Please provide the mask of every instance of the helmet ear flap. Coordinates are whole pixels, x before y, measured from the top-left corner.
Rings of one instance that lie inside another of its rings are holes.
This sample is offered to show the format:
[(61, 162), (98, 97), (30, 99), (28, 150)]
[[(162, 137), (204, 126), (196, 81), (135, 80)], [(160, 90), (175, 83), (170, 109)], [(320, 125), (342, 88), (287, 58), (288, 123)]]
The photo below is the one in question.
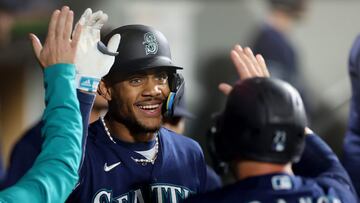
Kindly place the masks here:
[[(237, 123), (237, 131), (234, 131), (234, 129), (227, 129), (223, 127), (225, 122), (223, 114), (217, 113), (212, 116), (212, 124), (207, 133), (207, 146), (210, 156), (212, 160), (214, 169), (218, 174), (222, 175), (228, 173), (229, 169), (229, 161), (237, 159), (241, 159), (239, 151), (245, 146), (251, 144), (251, 137), (254, 133), (248, 128), (247, 128), (240, 123)], [(245, 142), (239, 142), (244, 140), (249, 140)], [(241, 138), (239, 137), (241, 133)]]
[(228, 162), (234, 160), (242, 159), (247, 157), (243, 156), (245, 151), (252, 142), (254, 134), (256, 135), (253, 130), (245, 126), (240, 123), (237, 124), (237, 129), (226, 129), (224, 128), (223, 119), (222, 122), (219, 122), (220, 126), (220, 131), (218, 134), (218, 139), (214, 139), (216, 140), (216, 149), (219, 154), (220, 158), (224, 161)]
[(184, 95), (185, 84), (184, 79), (182, 75), (178, 73), (172, 73), (169, 77), (169, 83), (170, 91), (171, 91), (164, 105), (163, 106), (163, 115), (168, 118), (172, 117), (174, 113), (174, 107), (177, 106), (177, 105)]

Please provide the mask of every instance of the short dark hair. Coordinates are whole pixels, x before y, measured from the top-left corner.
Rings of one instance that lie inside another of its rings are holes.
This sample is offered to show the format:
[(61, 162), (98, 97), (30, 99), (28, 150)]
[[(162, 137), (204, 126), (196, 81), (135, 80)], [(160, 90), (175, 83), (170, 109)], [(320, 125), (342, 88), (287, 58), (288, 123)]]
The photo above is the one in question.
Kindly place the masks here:
[(308, 0), (268, 0), (269, 5), (274, 9), (279, 9), (284, 11), (290, 14), (296, 12), (300, 12), (304, 10), (305, 9), (305, 5), (307, 1)]

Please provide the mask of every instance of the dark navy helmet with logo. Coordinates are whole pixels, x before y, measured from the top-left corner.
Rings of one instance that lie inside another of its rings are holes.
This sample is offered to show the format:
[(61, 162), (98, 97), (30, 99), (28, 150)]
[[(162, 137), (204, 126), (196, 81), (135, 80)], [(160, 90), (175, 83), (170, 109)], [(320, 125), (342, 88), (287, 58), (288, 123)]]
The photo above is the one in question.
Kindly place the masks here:
[(174, 72), (178, 69), (182, 69), (181, 67), (174, 65), (171, 56), (170, 48), (167, 40), (161, 32), (151, 27), (143, 25), (126, 25), (113, 30), (104, 39), (104, 44), (107, 44), (108, 40), (115, 34), (121, 34), (121, 41), (117, 50), (118, 53), (115, 58), (115, 61), (108, 74), (104, 77), (106, 80), (116, 82), (122, 79), (126, 75), (148, 69), (162, 69)]
[(266, 78), (252, 78), (240, 82), (235, 85), (229, 96), (224, 113), (220, 116), (217, 128), (217, 132), (214, 138), (214, 143), (216, 151), (222, 160), (228, 161), (235, 160), (249, 160), (274, 163), (283, 164), (290, 162), (296, 162), (300, 157), (304, 147), (304, 139), (305, 135), (304, 131), (307, 121), (302, 99), (296, 89), (289, 84), (281, 80)]

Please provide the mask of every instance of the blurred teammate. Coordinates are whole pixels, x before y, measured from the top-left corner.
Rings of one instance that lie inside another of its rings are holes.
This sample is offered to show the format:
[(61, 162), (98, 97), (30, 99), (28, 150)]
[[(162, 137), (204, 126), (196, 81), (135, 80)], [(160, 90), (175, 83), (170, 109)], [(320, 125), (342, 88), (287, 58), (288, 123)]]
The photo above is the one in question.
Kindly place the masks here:
[(355, 188), (358, 194), (360, 194), (360, 174), (359, 170), (360, 166), (360, 91), (359, 93), (360, 87), (360, 36), (358, 36), (354, 43), (350, 54), (348, 68), (352, 89), (352, 94), (349, 118), (348, 128), (345, 136), (343, 149), (344, 151), (343, 158), (343, 162), (344, 166), (348, 172), (353, 182)]
[[(217, 154), (224, 160), (230, 163), (232, 171), (238, 182), (210, 193), (193, 197), (188, 202), (328, 202), (357, 202), (356, 195), (348, 175), (331, 149), (316, 135), (307, 129), (305, 133), (306, 119), (304, 107), (298, 92), (289, 84), (280, 80), (270, 79), (263, 76), (268, 76), (265, 63), (260, 55), (255, 57), (249, 48), (243, 49), (237, 45), (231, 54), (240, 76), (241, 80), (232, 88), (228, 85), (221, 84), (221, 90), (226, 93), (230, 92), (226, 106), (217, 126), (217, 131), (214, 140)], [(301, 176), (294, 175), (292, 171), (292, 164), (301, 158), (295, 168)]]
[(307, 96), (306, 87), (303, 82), (300, 70), (300, 66), (298, 54), (296, 47), (290, 40), (291, 33), (295, 25), (302, 19), (303, 19), (306, 13), (309, 0), (266, 0), (270, 8), (264, 24), (263, 24), (255, 38), (252, 45), (254, 53), (258, 53), (262, 55), (267, 62), (267, 66), (273, 77), (281, 79), (290, 83), (299, 91), (303, 99), (306, 108), (309, 115), (313, 114), (313, 108), (310, 101)]

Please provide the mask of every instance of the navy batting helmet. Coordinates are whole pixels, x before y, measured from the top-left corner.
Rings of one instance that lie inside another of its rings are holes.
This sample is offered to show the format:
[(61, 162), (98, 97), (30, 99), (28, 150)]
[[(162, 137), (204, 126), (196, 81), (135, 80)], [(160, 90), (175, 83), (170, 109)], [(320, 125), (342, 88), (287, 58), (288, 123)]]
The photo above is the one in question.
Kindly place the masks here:
[(171, 58), (170, 48), (167, 40), (161, 32), (151, 27), (143, 25), (127, 25), (115, 29), (104, 37), (105, 45), (114, 34), (121, 34), (121, 41), (117, 50), (118, 53), (115, 58), (115, 61), (108, 74), (104, 78), (108, 81), (118, 82), (129, 74), (148, 69), (160, 68), (174, 72), (178, 69), (182, 69), (182, 68), (174, 65)]
[(216, 152), (223, 160), (228, 161), (237, 159), (242, 160), (250, 160), (282, 164), (299, 160), (304, 147), (304, 129), (306, 126), (306, 115), (301, 97), (295, 88), (283, 81), (275, 79), (265, 78), (252, 78), (240, 82), (235, 85), (228, 98), (225, 110), (220, 118), (217, 135), (214, 138)]

